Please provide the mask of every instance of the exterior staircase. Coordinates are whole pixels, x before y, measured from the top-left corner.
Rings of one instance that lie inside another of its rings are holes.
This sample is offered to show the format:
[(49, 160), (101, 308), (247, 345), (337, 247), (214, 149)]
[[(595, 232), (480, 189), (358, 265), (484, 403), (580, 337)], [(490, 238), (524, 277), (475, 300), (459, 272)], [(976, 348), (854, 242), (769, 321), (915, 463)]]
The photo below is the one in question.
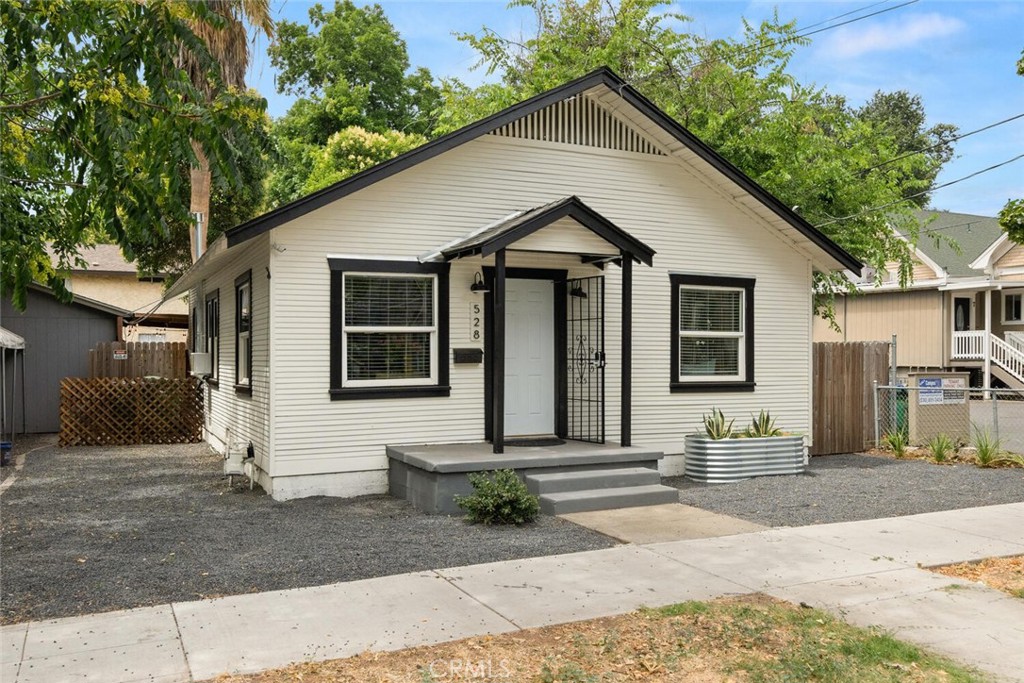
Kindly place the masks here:
[(552, 472), (534, 471), (524, 476), (528, 490), (539, 496), (542, 513), (555, 515), (569, 513), (673, 503), (679, 503), (679, 490), (661, 485), (659, 470), (646, 467), (623, 467), (610, 469), (580, 469)]
[(1015, 333), (1007, 333), (1005, 340), (993, 334), (987, 334), (983, 331), (954, 332), (953, 344), (951, 360), (984, 361), (985, 357), (986, 335), (993, 374), (1012, 388), (1024, 389), (1024, 337)]

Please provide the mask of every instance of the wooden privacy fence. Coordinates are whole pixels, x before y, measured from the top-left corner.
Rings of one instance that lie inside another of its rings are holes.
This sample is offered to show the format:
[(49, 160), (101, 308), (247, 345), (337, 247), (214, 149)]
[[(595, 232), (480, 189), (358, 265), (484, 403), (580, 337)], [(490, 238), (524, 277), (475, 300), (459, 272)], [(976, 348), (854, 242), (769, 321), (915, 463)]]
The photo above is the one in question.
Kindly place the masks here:
[(813, 344), (813, 444), (810, 450), (811, 456), (862, 451), (872, 443), (874, 437), (873, 416), (873, 381), (886, 384), (889, 367), (889, 342), (818, 342)]
[(157, 377), (179, 379), (186, 379), (186, 344), (182, 342), (101, 342), (89, 351), (89, 370), (91, 378), (130, 377)]
[(64, 378), (61, 383), (59, 444), (63, 446), (195, 443), (203, 439), (203, 402), (200, 384), (195, 378), (177, 379), (151, 378)]

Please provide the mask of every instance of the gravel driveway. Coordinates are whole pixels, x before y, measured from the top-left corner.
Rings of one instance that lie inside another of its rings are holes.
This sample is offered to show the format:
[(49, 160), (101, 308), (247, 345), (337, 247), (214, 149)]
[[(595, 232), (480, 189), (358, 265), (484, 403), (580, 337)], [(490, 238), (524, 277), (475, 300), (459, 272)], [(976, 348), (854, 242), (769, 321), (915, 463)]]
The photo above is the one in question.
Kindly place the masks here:
[(856, 454), (813, 457), (804, 475), (764, 477), (731, 484), (700, 484), (678, 477), (664, 479), (663, 483), (679, 488), (682, 503), (770, 526), (798, 526), (890, 517), (978, 506), (1024, 502), (1024, 469), (984, 469), (965, 464), (942, 466), (919, 460), (897, 460), (887, 457)]
[(354, 499), (310, 498), (281, 503), (239, 484), (232, 490), (220, 475), (222, 458), (203, 445), (106, 448), (44, 448), (30, 453), (12, 485), (0, 497), (0, 537), (2, 557), (2, 623), (8, 623), (232, 594), (325, 584), (413, 571), (610, 547), (615, 541), (559, 518), (543, 517), (538, 523), (518, 528), (472, 526), (457, 518), (421, 514), (404, 502), (383, 495)]
[[(7, 623), (224, 595), (316, 585), (406, 572), (609, 547), (615, 543), (602, 535), (558, 518), (542, 517), (537, 524), (516, 528), (471, 526), (456, 518), (420, 514), (403, 501), (380, 495), (356, 499), (310, 498), (280, 503), (239, 483), (232, 489), (220, 475), (221, 459), (204, 445), (61, 449), (49, 446), (30, 452), (12, 485), (0, 495), (0, 550), (3, 559), (0, 621)], [(947, 466), (861, 455), (815, 457), (806, 475), (762, 478), (728, 485), (701, 485), (675, 477), (663, 481), (680, 489), (682, 503), (772, 526), (791, 526), (874, 518), (993, 504), (1024, 501), (1024, 469), (986, 470), (967, 465)]]

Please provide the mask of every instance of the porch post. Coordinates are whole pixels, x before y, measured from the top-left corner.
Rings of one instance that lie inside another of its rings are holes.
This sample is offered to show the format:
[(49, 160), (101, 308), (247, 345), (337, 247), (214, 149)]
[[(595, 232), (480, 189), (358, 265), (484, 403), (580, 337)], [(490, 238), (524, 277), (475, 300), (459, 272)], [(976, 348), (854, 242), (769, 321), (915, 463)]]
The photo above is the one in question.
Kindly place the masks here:
[(493, 305), (494, 317), (492, 347), (492, 407), (493, 411), (492, 422), (492, 439), (493, 453), (500, 454), (504, 452), (504, 412), (505, 366), (506, 286), (505, 249), (500, 249), (495, 254), (495, 270), (493, 288)]
[(984, 350), (984, 370), (983, 387), (985, 390), (984, 398), (987, 400), (990, 396), (988, 392), (991, 387), (991, 364), (992, 304), (991, 297), (992, 293), (992, 289), (985, 289), (985, 335), (983, 340)]
[(632, 275), (633, 255), (623, 250), (621, 256), (622, 281), (621, 310), (621, 377), (620, 444), (624, 447), (631, 446), (631, 399), (632, 389), (631, 385), (632, 347)]

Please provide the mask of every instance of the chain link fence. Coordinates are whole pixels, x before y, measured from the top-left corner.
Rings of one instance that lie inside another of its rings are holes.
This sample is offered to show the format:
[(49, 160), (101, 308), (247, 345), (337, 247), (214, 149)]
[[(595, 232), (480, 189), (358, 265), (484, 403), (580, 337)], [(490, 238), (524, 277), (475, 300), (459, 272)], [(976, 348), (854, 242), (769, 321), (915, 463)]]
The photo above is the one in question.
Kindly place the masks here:
[(996, 440), (1001, 448), (1012, 453), (1024, 454), (1024, 392), (1018, 390), (933, 387), (877, 386), (875, 394), (874, 417), (875, 428), (874, 439), (876, 447), (884, 445), (887, 435), (901, 433), (909, 446), (925, 446), (938, 436), (944, 435), (959, 445), (970, 445), (981, 435)]

